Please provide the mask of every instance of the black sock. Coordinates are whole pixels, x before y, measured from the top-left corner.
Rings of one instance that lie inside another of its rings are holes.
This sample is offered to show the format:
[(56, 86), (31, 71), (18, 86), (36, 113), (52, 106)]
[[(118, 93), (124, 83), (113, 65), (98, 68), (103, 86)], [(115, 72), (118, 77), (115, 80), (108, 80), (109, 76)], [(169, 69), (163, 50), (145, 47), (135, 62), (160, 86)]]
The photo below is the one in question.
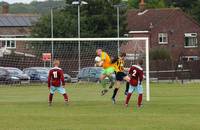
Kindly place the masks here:
[(128, 93), (129, 87), (129, 82), (126, 83), (126, 88), (125, 93)]
[(112, 98), (116, 98), (115, 97), (118, 91), (118, 88), (115, 88), (113, 92), (113, 94)]

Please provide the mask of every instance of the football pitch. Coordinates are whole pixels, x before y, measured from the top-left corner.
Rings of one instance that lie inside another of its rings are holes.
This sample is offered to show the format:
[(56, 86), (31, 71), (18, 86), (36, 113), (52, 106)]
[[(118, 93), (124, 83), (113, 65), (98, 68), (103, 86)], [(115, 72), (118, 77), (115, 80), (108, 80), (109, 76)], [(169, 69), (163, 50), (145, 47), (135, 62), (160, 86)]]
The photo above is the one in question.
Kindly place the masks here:
[(144, 96), (143, 108), (139, 109), (136, 106), (136, 94), (132, 97), (128, 108), (124, 107), (124, 90), (121, 88), (117, 98), (117, 104), (113, 105), (111, 101), (112, 89), (104, 96), (100, 96), (101, 87), (96, 84), (70, 84), (66, 87), (70, 98), (70, 102), (68, 105), (64, 104), (62, 95), (56, 93), (53, 100), (53, 104), (50, 108), (47, 103), (48, 95), (48, 90), (46, 85), (22, 86), (0, 86), (0, 130), (200, 130), (200, 87), (198, 83), (188, 84), (180, 85), (182, 84), (168, 84), (161, 83), (157, 84), (151, 84), (151, 102), (146, 102)]

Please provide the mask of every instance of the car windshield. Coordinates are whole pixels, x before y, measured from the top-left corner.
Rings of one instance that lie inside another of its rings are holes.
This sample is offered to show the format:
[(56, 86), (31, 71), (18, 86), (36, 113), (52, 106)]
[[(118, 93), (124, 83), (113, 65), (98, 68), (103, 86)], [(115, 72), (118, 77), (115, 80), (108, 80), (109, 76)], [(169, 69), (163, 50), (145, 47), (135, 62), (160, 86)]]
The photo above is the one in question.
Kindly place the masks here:
[(10, 74), (15, 76), (23, 74), (23, 72), (21, 70), (17, 69), (7, 69), (7, 70)]

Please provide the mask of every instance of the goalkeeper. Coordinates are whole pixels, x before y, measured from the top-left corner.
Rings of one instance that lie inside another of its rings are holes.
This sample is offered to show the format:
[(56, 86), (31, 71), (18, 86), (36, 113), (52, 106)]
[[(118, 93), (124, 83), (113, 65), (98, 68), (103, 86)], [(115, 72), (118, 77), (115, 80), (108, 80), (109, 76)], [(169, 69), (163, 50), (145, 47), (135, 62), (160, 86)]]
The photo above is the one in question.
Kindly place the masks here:
[(115, 82), (113, 77), (112, 74), (113, 74), (115, 70), (112, 64), (111, 65), (111, 60), (110, 56), (105, 52), (101, 50), (103, 49), (98, 49), (96, 50), (97, 56), (99, 56), (101, 59), (101, 61), (97, 62), (96, 66), (102, 66), (103, 68), (102, 74), (101, 75), (99, 79), (100, 79), (103, 89), (101, 92), (101, 95), (106, 95), (104, 94), (108, 92), (108, 89), (106, 87), (106, 82), (105, 78), (108, 77), (110, 81), (110, 85), (109, 88), (112, 88), (114, 86), (114, 82)]

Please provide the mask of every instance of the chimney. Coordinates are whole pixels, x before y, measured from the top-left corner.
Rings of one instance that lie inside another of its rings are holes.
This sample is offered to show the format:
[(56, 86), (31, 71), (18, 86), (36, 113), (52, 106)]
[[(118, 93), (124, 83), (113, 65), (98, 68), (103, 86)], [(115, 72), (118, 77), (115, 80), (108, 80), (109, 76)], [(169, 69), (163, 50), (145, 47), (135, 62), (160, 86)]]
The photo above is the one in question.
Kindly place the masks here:
[(145, 9), (145, 4), (144, 0), (140, 0), (139, 7), (139, 8), (142, 13)]
[(5, 2), (4, 2), (2, 6), (2, 14), (8, 14), (9, 12), (9, 4)]

